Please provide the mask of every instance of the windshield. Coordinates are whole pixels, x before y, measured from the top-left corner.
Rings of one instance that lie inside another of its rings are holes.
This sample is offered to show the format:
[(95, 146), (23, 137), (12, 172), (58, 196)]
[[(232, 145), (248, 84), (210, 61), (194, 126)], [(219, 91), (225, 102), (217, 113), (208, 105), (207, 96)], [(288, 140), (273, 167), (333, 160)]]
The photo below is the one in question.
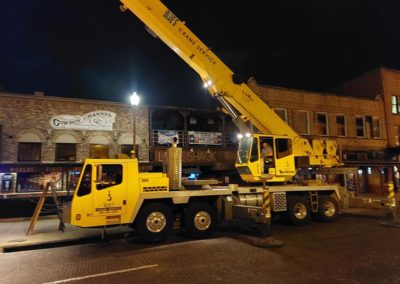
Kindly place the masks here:
[(236, 163), (241, 164), (247, 162), (247, 159), (252, 142), (252, 137), (248, 137), (241, 139), (239, 142), (237, 157), (237, 159)]

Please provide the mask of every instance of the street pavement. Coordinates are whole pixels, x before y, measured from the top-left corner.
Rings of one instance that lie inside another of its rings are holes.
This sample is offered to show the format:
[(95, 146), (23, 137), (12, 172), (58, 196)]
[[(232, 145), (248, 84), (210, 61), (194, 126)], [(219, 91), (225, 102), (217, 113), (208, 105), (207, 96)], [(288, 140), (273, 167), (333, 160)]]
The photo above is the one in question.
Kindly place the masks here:
[(272, 225), (273, 236), (283, 241), (285, 246), (277, 248), (260, 248), (252, 245), (242, 236), (249, 235), (249, 231), (228, 227), (219, 228), (214, 238), (206, 240), (194, 240), (187, 237), (179, 230), (166, 242), (151, 245), (138, 243), (132, 238), (115, 239), (107, 243), (92, 243), (45, 249), (13, 252), (0, 254), (0, 283), (30, 284), (43, 283), (156, 283), (297, 283), (372, 283), (400, 283), (400, 252), (400, 229), (381, 226), (382, 218), (363, 218), (345, 215), (334, 223), (311, 222), (308, 226), (297, 227), (278, 222)]
[[(84, 228), (75, 227), (67, 224), (64, 232), (58, 231), (59, 221), (57, 218), (50, 218), (46, 217), (37, 221), (32, 234), (26, 235), (30, 224), (30, 220), (19, 220), (9, 221), (3, 220), (0, 224), (0, 252), (5, 252), (57, 246), (64, 245), (75, 244), (85, 242), (96, 242), (101, 240), (102, 233), (102, 229)], [(352, 208), (341, 211), (341, 216), (354, 216), (386, 220), (387, 216), (387, 210)], [(132, 229), (128, 226), (115, 226), (117, 227), (107, 228), (106, 232), (108, 238), (117, 238), (126, 236), (132, 234)]]

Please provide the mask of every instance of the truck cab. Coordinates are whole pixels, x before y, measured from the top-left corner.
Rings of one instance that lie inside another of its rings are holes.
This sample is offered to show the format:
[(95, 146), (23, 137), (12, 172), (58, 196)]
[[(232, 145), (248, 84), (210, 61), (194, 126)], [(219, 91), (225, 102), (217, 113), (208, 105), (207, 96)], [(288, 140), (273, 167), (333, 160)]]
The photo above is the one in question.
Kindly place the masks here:
[[(258, 182), (265, 180), (272, 183), (275, 182), (284, 182), (290, 180), (296, 172), (295, 163), (295, 158), (293, 154), (292, 139), (288, 137), (284, 136), (254, 134), (251, 136), (240, 138), (236, 163), (236, 167), (242, 179), (247, 182)], [(268, 146), (269, 151), (265, 151)]]
[(131, 224), (138, 211), (143, 200), (143, 194), (150, 191), (159, 191), (168, 192), (168, 179), (165, 173), (139, 173), (137, 159), (89, 159), (85, 161), (84, 167), (75, 191), (71, 207), (64, 209), (64, 217), (67, 223), (82, 227), (92, 227), (117, 224)]

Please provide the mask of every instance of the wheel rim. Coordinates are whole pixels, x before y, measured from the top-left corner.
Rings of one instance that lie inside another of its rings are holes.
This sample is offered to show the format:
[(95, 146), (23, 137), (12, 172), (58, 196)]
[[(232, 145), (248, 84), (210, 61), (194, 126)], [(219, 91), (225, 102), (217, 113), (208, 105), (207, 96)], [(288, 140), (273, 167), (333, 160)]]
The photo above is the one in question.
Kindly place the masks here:
[(146, 222), (146, 226), (149, 231), (154, 233), (158, 233), (162, 231), (165, 228), (166, 224), (166, 219), (165, 215), (161, 212), (153, 212), (147, 217)]
[(304, 219), (307, 215), (307, 209), (305, 205), (301, 203), (296, 203), (294, 207), (294, 214), (297, 219)]
[(211, 222), (211, 217), (209, 213), (205, 211), (200, 211), (195, 215), (194, 220), (194, 225), (197, 230), (201, 230), (202, 231), (207, 229), (210, 227), (212, 220)]
[(323, 209), (324, 209), (323, 211), (325, 216), (331, 217), (335, 215), (336, 209), (333, 203), (331, 202), (325, 202), (323, 206), (324, 206)]

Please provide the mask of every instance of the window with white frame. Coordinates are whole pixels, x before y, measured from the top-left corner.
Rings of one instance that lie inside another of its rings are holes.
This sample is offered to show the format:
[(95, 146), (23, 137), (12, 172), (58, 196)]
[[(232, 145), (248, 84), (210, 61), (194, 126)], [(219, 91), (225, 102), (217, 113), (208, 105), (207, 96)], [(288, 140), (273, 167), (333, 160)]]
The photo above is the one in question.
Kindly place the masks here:
[(328, 135), (328, 121), (327, 114), (325, 113), (317, 113), (316, 116), (316, 121), (317, 125), (316, 129), (317, 135), (321, 135), (325, 136)]
[(307, 111), (293, 111), (293, 128), (300, 134), (304, 134), (308, 135), (310, 133), (309, 120), (309, 115)]
[(381, 138), (380, 127), (380, 122), (378, 117), (374, 117), (372, 118), (373, 132), (373, 137), (376, 138)]
[(396, 146), (399, 146), (400, 144), (400, 128), (399, 126), (395, 126), (395, 142)]
[(277, 115), (283, 120), (286, 122), (288, 122), (287, 115), (287, 109), (283, 108), (275, 108), (274, 110)]
[(365, 137), (365, 117), (363, 116), (356, 116), (355, 120), (356, 128), (356, 136), (359, 137)]
[(400, 97), (398, 96), (392, 96), (392, 114), (400, 114)]
[(336, 117), (336, 128), (337, 136), (340, 136), (345, 137), (347, 135), (346, 122), (345, 115), (341, 114), (337, 114)]

